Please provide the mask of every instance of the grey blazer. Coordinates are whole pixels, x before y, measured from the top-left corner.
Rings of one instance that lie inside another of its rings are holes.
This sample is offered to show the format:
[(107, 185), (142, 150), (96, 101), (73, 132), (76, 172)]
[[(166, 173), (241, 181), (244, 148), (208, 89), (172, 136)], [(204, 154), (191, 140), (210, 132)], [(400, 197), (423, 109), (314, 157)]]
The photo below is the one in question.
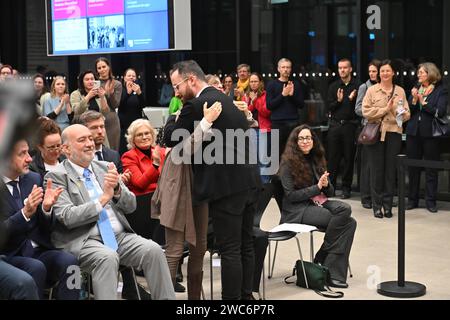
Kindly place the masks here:
[[(307, 208), (316, 205), (309, 199), (318, 195), (322, 192), (328, 197), (334, 194), (334, 188), (330, 182), (328, 187), (321, 190), (320, 191), (316, 183), (312, 185), (312, 186), (300, 189), (295, 189), (294, 178), (288, 165), (283, 164), (280, 168), (280, 172), (279, 175), (284, 192), (282, 203), (281, 219), (280, 223), (302, 223), (303, 215)], [(315, 167), (313, 167), (313, 173), (317, 180), (320, 178)]]
[[(87, 190), (72, 165), (65, 159), (54, 172), (48, 172), (44, 179), (44, 185), (46, 186), (48, 178), (52, 179), (54, 187), (62, 187), (64, 190), (53, 207), (57, 222), (51, 238), (55, 247), (63, 249), (73, 254), (78, 257), (82, 246), (87, 239), (91, 229), (97, 222), (99, 215), (96, 209), (95, 204), (90, 198)], [(126, 186), (120, 181), (121, 193), (119, 198), (110, 201), (110, 204), (124, 228), (128, 232), (134, 232), (128, 222), (124, 215), (135, 211), (136, 207), (136, 199), (134, 194), (130, 192)], [(93, 171), (100, 186), (103, 186), (104, 176), (107, 171), (107, 162), (93, 160), (92, 165)]]

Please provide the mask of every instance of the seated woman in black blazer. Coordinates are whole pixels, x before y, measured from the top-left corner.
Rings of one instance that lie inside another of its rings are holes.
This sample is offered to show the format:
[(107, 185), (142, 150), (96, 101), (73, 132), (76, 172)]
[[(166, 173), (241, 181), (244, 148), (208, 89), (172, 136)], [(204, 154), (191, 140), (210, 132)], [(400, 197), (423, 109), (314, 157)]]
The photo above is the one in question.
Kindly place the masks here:
[(334, 190), (328, 178), (329, 174), (326, 170), (325, 152), (316, 134), (306, 124), (295, 128), (291, 133), (282, 156), (279, 174), (284, 191), (281, 219), (281, 223), (299, 223), (311, 225), (326, 230), (323, 244), (315, 257), (314, 262), (323, 264), (329, 268), (332, 280), (330, 286), (347, 289), (348, 285), (346, 282), (349, 256), (356, 228), (356, 221), (351, 216), (351, 207), (342, 201), (328, 200), (327, 196), (332, 195)]

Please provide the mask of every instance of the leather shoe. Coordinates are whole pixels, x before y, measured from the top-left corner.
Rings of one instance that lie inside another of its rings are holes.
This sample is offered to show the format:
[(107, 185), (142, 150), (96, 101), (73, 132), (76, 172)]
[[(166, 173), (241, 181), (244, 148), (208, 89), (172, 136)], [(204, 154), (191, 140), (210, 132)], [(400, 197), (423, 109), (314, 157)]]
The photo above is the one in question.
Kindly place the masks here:
[(256, 300), (252, 294), (246, 294), (241, 296), (241, 300)]
[(418, 208), (418, 204), (412, 203), (413, 202), (408, 202), (407, 207), (406, 205), (406, 210), (411, 210), (417, 208)]
[(174, 291), (180, 293), (182, 293), (186, 291), (186, 289), (181, 283), (177, 282), (175, 282), (174, 287)]
[(385, 209), (384, 212), (384, 217), (388, 218), (392, 218), (393, 216), (391, 209)]
[[(122, 299), (129, 300), (138, 300), (138, 297), (136, 293), (134, 288), (132, 289), (126, 289), (122, 291)], [(152, 300), (151, 298), (151, 294), (138, 284), (138, 288), (141, 299), (142, 300)]]
[(347, 191), (343, 191), (343, 192), (340, 198), (343, 199), (349, 199), (351, 197), (351, 193)]
[(345, 282), (338, 280), (334, 279), (330, 279), (330, 283), (328, 283), (329, 288), (330, 287), (339, 288), (348, 288), (348, 284)]
[(375, 211), (374, 212), (374, 217), (377, 218), (383, 218), (383, 214), (381, 210), (379, 209)]
[(372, 204), (370, 203), (362, 203), (362, 207), (366, 209), (372, 209)]
[(427, 210), (431, 213), (437, 213), (438, 211), (436, 205), (432, 205), (428, 206), (427, 204)]

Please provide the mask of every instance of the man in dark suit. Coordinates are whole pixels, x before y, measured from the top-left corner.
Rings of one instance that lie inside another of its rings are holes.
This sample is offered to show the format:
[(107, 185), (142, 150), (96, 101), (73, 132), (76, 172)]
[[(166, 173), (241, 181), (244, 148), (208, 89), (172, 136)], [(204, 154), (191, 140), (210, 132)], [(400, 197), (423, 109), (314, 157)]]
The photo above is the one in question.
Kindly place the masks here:
[[(174, 65), (170, 76), (174, 89), (181, 95), (184, 105), (176, 122), (174, 116), (168, 119), (165, 129), (165, 141), (168, 146), (174, 146), (182, 140), (175, 137), (179, 133), (193, 133), (197, 121), (203, 120), (198, 124), (204, 127), (212, 124), (205, 124), (203, 119), (203, 104), (210, 106), (218, 100), (223, 106), (222, 113), (212, 125), (214, 140), (211, 144), (207, 142), (193, 155), (194, 186), (193, 191), (193, 197), (194, 203), (208, 202), (216, 240), (221, 255), (222, 299), (251, 299), (254, 264), (253, 235), (253, 217), (256, 210), (257, 191), (260, 186), (260, 178), (256, 162), (250, 165), (248, 143), (243, 143), (238, 135), (248, 130), (248, 123), (243, 113), (234, 106), (232, 99), (214, 88), (207, 85), (203, 71), (195, 61), (183, 61)], [(214, 145), (216, 147), (215, 152), (210, 151)], [(206, 157), (213, 156), (213, 161)]]
[(51, 209), (63, 190), (60, 188), (52, 189), (52, 181), (48, 184), (44, 194), (40, 175), (29, 170), (29, 165), (32, 160), (28, 152), (28, 145), (25, 140), (21, 140), (14, 145), (10, 161), (2, 182), (8, 191), (3, 193), (4, 211), (8, 218), (2, 223), (10, 235), (1, 253), (6, 255), (6, 262), (30, 274), (33, 278), (37, 286), (40, 298), (42, 299), (44, 289), (57, 283), (56, 294), (57, 299), (79, 299), (79, 289), (69, 287), (68, 279), (71, 275), (68, 271), (68, 267), (78, 265), (77, 259), (71, 254), (55, 249), (50, 240), (50, 233), (54, 223), (54, 215)]
[(95, 146), (95, 156), (96, 160), (102, 161), (113, 162), (115, 165), (119, 173), (122, 173), (122, 163), (120, 159), (120, 154), (116, 151), (108, 148), (104, 146), (106, 134), (105, 125), (105, 118), (100, 112), (89, 110), (82, 114), (79, 118), (80, 123), (87, 127), (91, 132), (94, 140)]

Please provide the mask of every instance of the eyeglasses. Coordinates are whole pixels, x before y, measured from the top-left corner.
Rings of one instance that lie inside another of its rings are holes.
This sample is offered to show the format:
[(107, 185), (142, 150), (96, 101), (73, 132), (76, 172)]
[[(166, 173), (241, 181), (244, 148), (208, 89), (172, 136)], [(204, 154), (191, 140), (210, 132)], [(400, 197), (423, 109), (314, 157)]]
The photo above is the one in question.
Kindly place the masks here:
[(303, 142), (301, 143), (311, 142), (312, 140), (312, 136), (307, 136), (303, 137), (298, 137), (298, 141)]
[(151, 136), (151, 132), (147, 131), (148, 132), (145, 132), (137, 134), (136, 135), (135, 137), (141, 139), (147, 136)]
[(180, 90), (179, 89), (179, 85), (188, 80), (189, 79), (188, 77), (179, 82), (175, 85), (173, 85), (173, 89), (176, 91)]
[(61, 149), (61, 145), (59, 143), (58, 145), (48, 146), (44, 146), (46, 150), (51, 152), (56, 151)]

